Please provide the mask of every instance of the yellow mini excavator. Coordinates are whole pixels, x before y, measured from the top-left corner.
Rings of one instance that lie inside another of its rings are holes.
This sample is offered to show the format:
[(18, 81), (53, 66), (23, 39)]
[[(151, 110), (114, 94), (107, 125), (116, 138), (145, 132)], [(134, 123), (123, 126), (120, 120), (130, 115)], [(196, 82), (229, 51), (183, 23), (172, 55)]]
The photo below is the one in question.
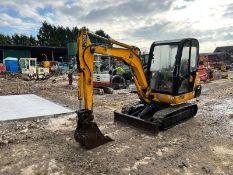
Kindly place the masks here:
[[(93, 91), (94, 57), (95, 53), (114, 57), (122, 61), (126, 64), (130, 66), (134, 74), (133, 79), (136, 86), (140, 102), (129, 104), (123, 107), (121, 112), (114, 111), (114, 121), (126, 122), (137, 127), (141, 127), (156, 132), (167, 129), (179, 123), (195, 116), (197, 112), (197, 105), (192, 103), (186, 102), (201, 95), (201, 87), (199, 84), (199, 78), (197, 70), (197, 66), (199, 54), (199, 43), (197, 39), (191, 38), (186, 38), (177, 40), (167, 41), (153, 42), (150, 49), (148, 62), (145, 69), (140, 60), (140, 51), (137, 47), (128, 45), (109, 38), (108, 39), (91, 33), (84, 27), (79, 32), (77, 42), (77, 61), (79, 74), (78, 87), (79, 109), (77, 112), (77, 127), (74, 136), (75, 140), (85, 147), (90, 149), (101, 145), (112, 140), (112, 139), (102, 134), (97, 125), (93, 120)], [(90, 36), (98, 38), (106, 42), (111, 44), (111, 46), (91, 43)], [(84, 106), (82, 110), (82, 101), (84, 101)]]

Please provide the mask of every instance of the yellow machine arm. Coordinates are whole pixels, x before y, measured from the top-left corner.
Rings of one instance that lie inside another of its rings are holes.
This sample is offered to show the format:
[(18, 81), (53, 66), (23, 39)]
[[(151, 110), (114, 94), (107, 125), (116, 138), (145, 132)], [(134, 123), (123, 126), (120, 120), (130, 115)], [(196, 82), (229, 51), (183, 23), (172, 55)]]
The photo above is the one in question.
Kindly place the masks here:
[(79, 73), (78, 90), (78, 94), (79, 100), (83, 100), (84, 97), (85, 109), (87, 111), (91, 111), (93, 108), (92, 99), (93, 101), (93, 81), (94, 75), (93, 77), (94, 71), (94, 53), (106, 55), (116, 58), (124, 62), (131, 67), (135, 74), (133, 78), (138, 92), (139, 98), (143, 101), (149, 101), (146, 97), (146, 91), (148, 86), (142, 65), (140, 59), (139, 54), (139, 50), (136, 46), (131, 46), (121, 43), (110, 38), (108, 39), (96, 35), (94, 36), (108, 41), (108, 43), (117, 45), (122, 48), (112, 48), (104, 46), (92, 44), (90, 40), (89, 35), (95, 35), (88, 32), (86, 28), (82, 28), (79, 33), (78, 38), (78, 55)]

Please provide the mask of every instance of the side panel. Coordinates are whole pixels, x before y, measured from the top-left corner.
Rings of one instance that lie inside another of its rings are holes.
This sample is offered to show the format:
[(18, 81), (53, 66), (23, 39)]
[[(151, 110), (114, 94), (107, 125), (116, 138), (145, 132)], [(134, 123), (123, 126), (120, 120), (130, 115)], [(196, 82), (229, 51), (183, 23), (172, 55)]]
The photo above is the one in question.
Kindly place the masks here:
[(153, 101), (156, 102), (160, 102), (170, 104), (179, 104), (187, 101), (194, 98), (194, 94), (195, 96), (194, 92), (190, 92), (188, 93), (176, 96), (174, 96), (166, 94), (156, 93), (152, 93), (151, 96), (153, 96)]

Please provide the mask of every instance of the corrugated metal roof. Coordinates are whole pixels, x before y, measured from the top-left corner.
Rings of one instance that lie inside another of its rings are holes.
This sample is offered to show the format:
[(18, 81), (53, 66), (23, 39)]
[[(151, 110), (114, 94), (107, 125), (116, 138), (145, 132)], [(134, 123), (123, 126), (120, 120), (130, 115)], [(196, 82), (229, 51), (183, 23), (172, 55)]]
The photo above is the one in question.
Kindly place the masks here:
[(233, 53), (233, 46), (220, 46), (222, 47), (218, 47), (213, 51), (216, 52), (224, 52)]
[(55, 50), (57, 49), (62, 50), (67, 50), (67, 48), (65, 47), (61, 47), (45, 46), (32, 46), (16, 45), (0, 45), (0, 49), (40, 49)]

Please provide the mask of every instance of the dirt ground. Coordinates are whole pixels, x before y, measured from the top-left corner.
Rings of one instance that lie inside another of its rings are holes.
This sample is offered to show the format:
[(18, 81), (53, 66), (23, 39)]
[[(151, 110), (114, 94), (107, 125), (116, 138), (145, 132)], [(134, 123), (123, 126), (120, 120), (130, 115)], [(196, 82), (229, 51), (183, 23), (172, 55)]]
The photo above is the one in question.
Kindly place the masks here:
[[(196, 100), (199, 107), (199, 111), (195, 118), (174, 127), (164, 132), (161, 132), (156, 136), (142, 130), (137, 129), (130, 126), (113, 122), (113, 110), (120, 110), (123, 105), (136, 100), (138, 95), (130, 93), (125, 90), (115, 91), (113, 95), (94, 95), (94, 113), (98, 124), (101, 130), (106, 134), (111, 137), (114, 141), (92, 150), (84, 150), (73, 138), (73, 132), (76, 126), (75, 114), (48, 119), (37, 119), (25, 121), (0, 122), (0, 175), (6, 175), (52, 174), (56, 175), (63, 174), (172, 174), (232, 174), (233, 170), (233, 75), (231, 71), (228, 79), (224, 79), (204, 84), (202, 95)], [(40, 96), (72, 109), (77, 109), (78, 103), (76, 85), (71, 90), (68, 86), (67, 76), (63, 76), (42, 81), (24, 81), (14, 76), (1, 76), (0, 81), (0, 95), (23, 94), (32, 93)]]

